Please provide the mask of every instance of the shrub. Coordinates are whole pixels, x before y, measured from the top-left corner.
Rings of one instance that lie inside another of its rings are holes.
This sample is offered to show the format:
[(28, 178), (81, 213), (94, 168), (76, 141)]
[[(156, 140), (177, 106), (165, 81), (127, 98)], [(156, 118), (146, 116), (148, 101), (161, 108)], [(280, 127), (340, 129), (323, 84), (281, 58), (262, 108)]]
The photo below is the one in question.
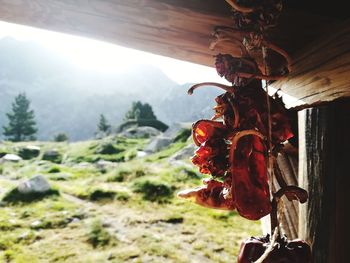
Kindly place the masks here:
[(65, 133), (59, 133), (54, 136), (54, 141), (57, 142), (61, 142), (68, 141), (69, 139), (68, 135)]
[(57, 196), (59, 195), (59, 191), (55, 189), (51, 189), (45, 192), (37, 192), (29, 193), (23, 194), (25, 193), (20, 193), (17, 188), (13, 189), (7, 193), (5, 195), (2, 200), (2, 201), (13, 204), (20, 203), (27, 203), (41, 200), (47, 197), (52, 196)]
[(124, 149), (121, 149), (116, 147), (111, 143), (105, 143), (98, 145), (95, 151), (96, 154), (116, 154), (124, 151)]
[(111, 242), (112, 238), (110, 234), (108, 232), (104, 227), (100, 220), (96, 219), (91, 224), (89, 228), (88, 237), (87, 241), (95, 248), (98, 247), (102, 247), (107, 245)]
[(179, 132), (174, 139), (173, 142), (186, 142), (189, 137), (190, 137), (192, 133), (191, 129), (183, 129), (179, 131)]
[(43, 156), (42, 159), (45, 160), (50, 161), (54, 163), (61, 163), (63, 158), (62, 155), (62, 154), (55, 150), (49, 150), (51, 151), (46, 151)]
[(88, 199), (92, 201), (109, 200), (113, 200), (115, 198), (116, 194), (117, 193), (113, 191), (98, 189), (96, 189), (89, 193)]
[(146, 175), (145, 171), (141, 169), (131, 170), (123, 169), (121, 169), (116, 171), (107, 178), (107, 182), (118, 182), (129, 181)]
[(33, 158), (38, 157), (40, 153), (40, 148), (32, 147), (23, 147), (25, 148), (21, 148), (18, 153), (20, 157), (24, 159), (25, 160), (29, 160)]
[(127, 177), (128, 176), (132, 173), (131, 172), (127, 170), (117, 170), (114, 175), (112, 175), (107, 178), (107, 182), (123, 182)]
[(151, 201), (163, 202), (172, 197), (173, 193), (173, 189), (168, 185), (166, 184), (153, 179), (154, 180), (146, 179), (142, 179), (134, 182), (133, 187), (133, 191), (137, 193), (142, 193), (143, 199)]
[(52, 166), (48, 171), (48, 173), (57, 173), (61, 172), (60, 167), (56, 166)]

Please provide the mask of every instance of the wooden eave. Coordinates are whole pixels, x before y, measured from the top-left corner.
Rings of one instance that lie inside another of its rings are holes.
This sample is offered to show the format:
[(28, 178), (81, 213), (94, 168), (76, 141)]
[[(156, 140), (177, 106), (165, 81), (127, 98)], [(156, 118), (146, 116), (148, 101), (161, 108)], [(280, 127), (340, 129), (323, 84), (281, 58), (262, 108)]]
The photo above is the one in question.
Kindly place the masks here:
[[(213, 67), (213, 56), (219, 53), (232, 52), (238, 51), (238, 47), (231, 43), (227, 43), (216, 50), (210, 50), (209, 45), (214, 27), (220, 25), (231, 26), (232, 22), (230, 15), (230, 8), (224, 0), (110, 0), (3, 0), (0, 5), (0, 19), (4, 21), (83, 36), (98, 39), (133, 48)], [(276, 82), (274, 86), (299, 99), (305, 104), (311, 104), (350, 96), (349, 79), (345, 76), (349, 70), (350, 53), (348, 49), (350, 42), (349, 23), (343, 21), (347, 19), (346, 8), (341, 8), (340, 1), (336, 1), (331, 5), (313, 1), (287, 1), (278, 26), (269, 32), (269, 39), (274, 43), (289, 52), (293, 59), (293, 73), (284, 80)]]

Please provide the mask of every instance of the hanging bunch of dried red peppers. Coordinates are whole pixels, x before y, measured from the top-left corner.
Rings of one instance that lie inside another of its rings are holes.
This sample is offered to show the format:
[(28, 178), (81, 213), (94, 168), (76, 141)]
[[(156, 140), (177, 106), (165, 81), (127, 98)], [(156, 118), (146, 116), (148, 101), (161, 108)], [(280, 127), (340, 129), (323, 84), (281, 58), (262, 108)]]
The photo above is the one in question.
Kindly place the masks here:
[[(288, 186), (278, 174), (273, 172), (276, 161), (276, 155), (283, 147), (283, 143), (292, 138), (293, 134), (288, 113), (281, 98), (276, 94), (270, 97), (267, 90), (262, 89), (261, 80), (277, 80), (289, 73), (291, 69), (289, 56), (284, 50), (267, 41), (265, 31), (275, 25), (282, 9), (282, 0), (225, 0), (233, 9), (233, 27), (217, 27), (214, 31), (214, 39), (209, 48), (215, 49), (223, 41), (230, 42), (241, 47), (241, 56), (237, 57), (230, 54), (220, 54), (216, 56), (215, 66), (219, 75), (232, 83), (232, 87), (214, 83), (200, 83), (190, 88), (189, 94), (193, 93), (195, 89), (205, 86), (216, 86), (226, 91), (215, 99), (217, 104), (214, 108), (215, 114), (211, 120), (200, 120), (193, 124), (193, 140), (198, 147), (192, 160), (202, 174), (210, 174), (211, 178), (203, 181), (204, 185), (198, 188), (183, 191), (178, 194), (180, 197), (193, 199), (197, 204), (210, 208), (230, 210), (237, 210), (240, 215), (251, 220), (257, 220), (269, 214), (271, 215), (271, 230), (275, 235), (248, 239), (242, 245), (238, 259), (239, 263), (257, 262), (272, 263), (310, 263), (311, 252), (308, 244), (301, 240), (290, 241), (280, 235), (277, 213), (278, 200), (284, 195), (290, 200), (298, 200), (302, 203), (307, 201), (307, 192), (296, 186)], [(271, 193), (269, 185), (272, 176), (276, 176), (281, 188), (277, 193)]]

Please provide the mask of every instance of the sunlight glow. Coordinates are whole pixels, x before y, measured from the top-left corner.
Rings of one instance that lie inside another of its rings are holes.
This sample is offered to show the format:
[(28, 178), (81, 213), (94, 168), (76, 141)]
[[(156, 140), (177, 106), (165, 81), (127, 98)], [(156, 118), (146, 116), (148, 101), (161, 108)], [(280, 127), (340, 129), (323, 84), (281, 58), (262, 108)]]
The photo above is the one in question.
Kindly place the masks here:
[(147, 64), (155, 66), (162, 70), (167, 76), (179, 84), (209, 81), (227, 84), (225, 80), (220, 78), (217, 74), (215, 69), (208, 67), (178, 60), (141, 51), (127, 48), (119, 46), (109, 43), (81, 37), (60, 33), (34, 28), (26, 26), (8, 23), (0, 21), (0, 38), (7, 37), (12, 37), (18, 40), (35, 42), (57, 52), (68, 59), (74, 64), (82, 69), (93, 70), (109, 73), (123, 72), (133, 65), (143, 64)]

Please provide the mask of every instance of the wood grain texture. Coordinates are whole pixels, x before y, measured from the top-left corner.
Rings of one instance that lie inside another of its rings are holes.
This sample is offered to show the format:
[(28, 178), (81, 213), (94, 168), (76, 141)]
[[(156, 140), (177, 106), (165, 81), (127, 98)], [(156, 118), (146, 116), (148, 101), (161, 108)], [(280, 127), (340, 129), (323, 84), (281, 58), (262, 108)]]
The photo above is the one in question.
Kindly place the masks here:
[[(281, 223), (281, 228), (285, 235), (286, 234), (289, 239), (294, 239), (298, 237), (298, 202), (294, 201), (290, 202), (286, 197), (282, 197), (280, 204), (280, 209), (281, 213), (280, 217)], [(285, 152), (280, 152), (282, 153), (278, 154), (277, 161), (282, 176), (287, 184), (288, 185), (298, 185), (298, 155)], [(280, 188), (277, 186), (277, 182), (274, 182), (276, 190)]]
[[(228, 52), (236, 54), (240, 53), (239, 46), (228, 42), (214, 51), (208, 50), (211, 34), (215, 26), (221, 25), (228, 26), (232, 25), (230, 14), (230, 8), (224, 0), (98, 0), (0, 0), (0, 19), (5, 21), (94, 38), (111, 42), (116, 44), (205, 65), (213, 66), (214, 61), (213, 56), (219, 52)], [(280, 19), (280, 24), (270, 32), (269, 36), (274, 42), (292, 53), (307, 44), (318, 35), (325, 26), (330, 26), (334, 19), (305, 12), (300, 4), (298, 10), (286, 7)]]
[(300, 153), (299, 164), (299, 185), (309, 191), (309, 199), (306, 204), (300, 205), (299, 218), (299, 237), (306, 240), (312, 245), (314, 262), (320, 263), (333, 262), (342, 263), (349, 262), (348, 249), (349, 246), (348, 237), (350, 226), (348, 221), (350, 204), (348, 202), (347, 192), (349, 187), (350, 179), (349, 169), (350, 157), (349, 153), (350, 143), (350, 100), (343, 100), (345, 101), (333, 102), (328, 105), (304, 110), (299, 113), (299, 126), (300, 142), (299, 147)]
[(316, 105), (322, 102), (326, 102), (345, 97), (350, 97), (350, 80), (349, 76), (350, 72), (350, 20), (334, 28), (332, 33), (323, 34), (324, 36), (293, 57), (293, 68), (292, 72), (286, 79), (275, 82), (272, 86), (277, 89), (281, 89), (284, 92), (300, 100), (299, 102), (287, 103), (289, 107), (300, 105)]

